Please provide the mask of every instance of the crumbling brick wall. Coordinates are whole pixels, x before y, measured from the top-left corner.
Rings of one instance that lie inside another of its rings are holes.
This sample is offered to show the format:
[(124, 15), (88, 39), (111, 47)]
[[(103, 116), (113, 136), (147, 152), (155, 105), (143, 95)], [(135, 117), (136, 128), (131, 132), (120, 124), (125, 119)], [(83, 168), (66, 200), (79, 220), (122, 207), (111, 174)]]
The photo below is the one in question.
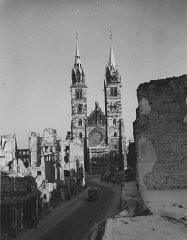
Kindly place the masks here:
[(138, 103), (139, 105), (136, 114), (136, 119), (134, 123), (134, 136), (136, 145), (137, 165), (137, 177), (140, 188), (155, 189), (178, 188), (187, 188), (187, 75), (183, 75), (179, 77), (175, 77), (159, 80), (151, 81), (148, 83), (144, 83), (139, 86), (137, 91)]

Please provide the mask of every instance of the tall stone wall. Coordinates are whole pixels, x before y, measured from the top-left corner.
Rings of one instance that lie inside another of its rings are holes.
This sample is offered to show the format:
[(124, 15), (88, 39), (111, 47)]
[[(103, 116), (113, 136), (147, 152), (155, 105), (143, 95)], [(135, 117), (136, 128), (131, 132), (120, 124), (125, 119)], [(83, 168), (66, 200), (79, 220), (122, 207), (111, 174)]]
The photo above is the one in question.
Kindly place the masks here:
[(144, 83), (139, 86), (137, 92), (138, 102), (138, 106), (136, 114), (136, 119), (134, 123), (134, 136), (136, 145), (137, 165), (137, 177), (140, 188), (149, 189), (185, 188), (187, 188), (187, 75), (183, 75), (179, 77), (175, 77), (159, 80), (151, 81), (148, 83)]

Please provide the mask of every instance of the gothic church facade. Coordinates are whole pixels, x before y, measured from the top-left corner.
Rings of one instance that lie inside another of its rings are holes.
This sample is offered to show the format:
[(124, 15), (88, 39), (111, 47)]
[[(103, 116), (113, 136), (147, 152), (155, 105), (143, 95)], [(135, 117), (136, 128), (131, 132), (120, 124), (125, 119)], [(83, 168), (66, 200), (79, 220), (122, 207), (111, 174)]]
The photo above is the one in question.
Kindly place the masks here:
[(72, 112), (71, 129), (71, 134), (73, 139), (78, 138), (84, 146), (84, 160), (85, 170), (91, 174), (100, 173), (113, 170), (123, 170), (125, 162), (124, 158), (125, 154), (125, 146), (124, 125), (122, 115), (121, 90), (121, 78), (117, 69), (114, 56), (113, 48), (111, 45), (109, 56), (109, 60), (105, 70), (104, 91), (105, 110), (103, 112), (98, 103), (95, 103), (95, 109), (87, 116), (87, 87), (85, 79), (85, 73), (81, 62), (78, 44), (76, 41), (76, 49), (74, 66), (72, 70), (71, 98), (71, 108)]

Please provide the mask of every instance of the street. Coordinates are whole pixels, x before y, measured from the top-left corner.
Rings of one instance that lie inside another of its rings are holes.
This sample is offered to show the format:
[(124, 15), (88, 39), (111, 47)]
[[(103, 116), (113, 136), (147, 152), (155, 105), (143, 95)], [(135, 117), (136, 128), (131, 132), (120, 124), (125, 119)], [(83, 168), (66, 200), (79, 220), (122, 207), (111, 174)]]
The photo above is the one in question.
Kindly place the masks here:
[(98, 199), (95, 201), (88, 201), (87, 194), (87, 190), (85, 190), (75, 198), (72, 199), (61, 204), (60, 206), (53, 210), (51, 214), (42, 219), (42, 223), (39, 223), (38, 229), (32, 233), (29, 237), (23, 238), (21, 239), (36, 240), (76, 240), (82, 240), (94, 223), (98, 222), (104, 218), (111, 215), (118, 210), (120, 197), (120, 186), (111, 184), (111, 183), (107, 184), (106, 182), (100, 183), (98, 178), (89, 177), (87, 182), (88, 186), (93, 185), (98, 187)]

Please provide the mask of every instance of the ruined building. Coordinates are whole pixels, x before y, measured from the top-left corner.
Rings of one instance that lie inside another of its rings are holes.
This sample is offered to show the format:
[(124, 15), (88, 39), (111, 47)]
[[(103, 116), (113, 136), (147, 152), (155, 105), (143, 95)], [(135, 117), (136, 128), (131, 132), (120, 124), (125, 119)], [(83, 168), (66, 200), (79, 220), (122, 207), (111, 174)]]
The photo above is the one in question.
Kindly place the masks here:
[(16, 236), (18, 232), (29, 226), (31, 222), (31, 217), (36, 218), (38, 214), (38, 203), (39, 193), (37, 189), (36, 183), (34, 178), (30, 176), (29, 168), (30, 164), (29, 151), (28, 149), (18, 149), (17, 146), (16, 135), (2, 135), (0, 143), (0, 156), (1, 198), (1, 234)]
[(134, 137), (136, 145), (137, 165), (137, 175), (140, 188), (153, 189), (178, 188), (187, 188), (187, 74), (179, 77), (174, 77), (160, 80), (152, 81), (148, 83), (144, 83), (139, 86), (137, 92), (138, 102), (138, 106), (136, 114), (136, 119), (134, 123)]
[(51, 128), (47, 128), (43, 130), (43, 135), (41, 138), (38, 133), (32, 132), (31, 131), (29, 138), (30, 160), (30, 171), (32, 176), (35, 177), (37, 184), (38, 188), (41, 192), (43, 197), (45, 194), (46, 196), (49, 201), (51, 193), (55, 188), (56, 190), (56, 182), (61, 178), (60, 174), (61, 164), (61, 139), (57, 137), (57, 132), (55, 129)]
[(1, 237), (6, 234), (7, 238), (5, 239), (10, 239), (7, 237), (13, 237), (17, 236), (19, 231), (21, 231), (26, 228), (31, 227), (32, 223), (32, 219), (38, 218), (38, 210), (39, 192), (36, 185), (34, 178), (30, 176), (19, 177), (16, 173), (6, 172), (1, 172), (1, 217)]
[(10, 171), (11, 167), (14, 171), (17, 171), (16, 153), (17, 149), (17, 142), (15, 134), (13, 135), (5, 135), (1, 136), (0, 141), (0, 170), (6, 171)]
[(72, 114), (71, 129), (71, 139), (75, 138), (80, 140), (84, 147), (84, 157), (85, 169), (91, 173), (101, 173), (112, 168), (116, 170), (121, 170), (125, 167), (123, 166), (125, 147), (124, 126), (122, 115), (121, 94), (121, 79), (115, 63), (113, 48), (110, 48), (109, 60), (105, 70), (104, 93), (105, 108), (104, 113), (97, 102), (95, 104), (95, 108), (88, 117), (87, 112), (87, 87), (85, 77), (85, 73), (82, 65), (78, 46), (78, 42), (76, 42), (76, 50), (74, 66), (72, 70), (71, 99)]
[(40, 137), (40, 135), (32, 131), (29, 136), (29, 149), (18, 149), (15, 135), (5, 135), (1, 136), (0, 141), (0, 171), (7, 174), (14, 174), (18, 177), (33, 176), (37, 184), (38, 188), (42, 194), (42, 196), (46, 195), (48, 200), (50, 199), (51, 193), (56, 188), (57, 184), (62, 177), (61, 168), (61, 139), (57, 137), (57, 133), (55, 129), (49, 128), (44, 129), (43, 137)]

